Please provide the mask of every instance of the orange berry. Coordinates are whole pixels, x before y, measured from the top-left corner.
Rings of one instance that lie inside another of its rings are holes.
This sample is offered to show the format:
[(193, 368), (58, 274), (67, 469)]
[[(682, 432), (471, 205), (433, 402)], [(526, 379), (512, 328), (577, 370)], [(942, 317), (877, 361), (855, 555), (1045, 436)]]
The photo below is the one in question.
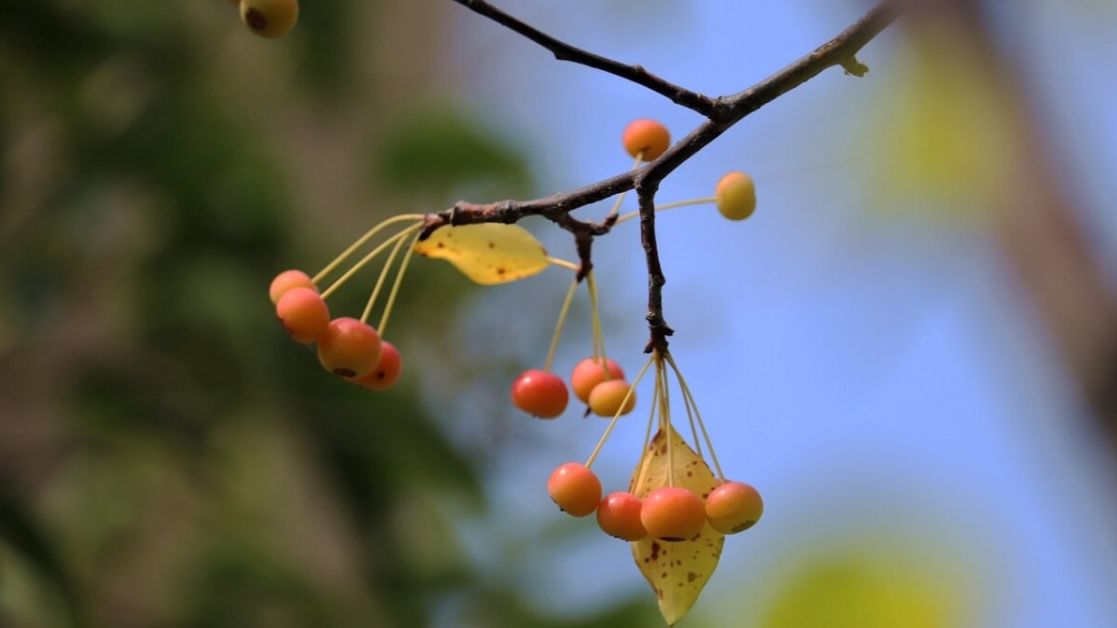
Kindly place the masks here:
[(318, 356), (322, 365), (326, 370), (343, 377), (352, 378), (361, 378), (373, 371), (379, 365), (382, 344), (378, 333), (370, 326), (354, 318), (343, 317), (330, 321), (327, 331), (318, 341)]
[(272, 281), (269, 288), (269, 295), (273, 304), (278, 303), (279, 299), (289, 290), (296, 287), (305, 287), (317, 291), (316, 287), (308, 275), (302, 271), (293, 269), (279, 273)]
[(299, 5), (297, 0), (240, 0), (240, 12), (242, 20), (255, 34), (268, 38), (276, 38), (284, 35), (291, 31), (297, 22), (299, 11)]
[(642, 503), (640, 499), (627, 492), (613, 492), (605, 497), (598, 506), (596, 518), (600, 528), (608, 534), (626, 541), (637, 541), (646, 537), (647, 533), (641, 521), (641, 513)]
[(276, 302), (276, 315), (291, 338), (300, 343), (312, 343), (325, 335), (330, 321), (328, 307), (317, 291), (306, 287), (295, 287), (286, 291)]
[(381, 391), (391, 388), (399, 379), (402, 369), (402, 358), (397, 348), (387, 341), (381, 341), (381, 349), (379, 362), (376, 368), (363, 377), (351, 380), (356, 384), (372, 390)]
[(619, 409), (621, 415), (626, 415), (634, 409), (636, 404), (636, 395), (634, 391), (628, 396), (630, 385), (623, 379), (612, 379), (602, 382), (594, 387), (590, 394), (588, 402), (591, 411), (599, 416), (611, 418), (617, 414)]
[(720, 485), (710, 493), (705, 502), (705, 513), (712, 527), (724, 534), (733, 534), (741, 532), (753, 526), (761, 517), (763, 510), (763, 504), (760, 494), (753, 486), (740, 482), (731, 481)]
[(561, 465), (554, 470), (548, 480), (547, 487), (548, 493), (554, 502), (565, 512), (576, 517), (582, 517), (593, 513), (601, 499), (602, 488), (599, 479), (590, 469), (579, 463), (569, 462)]
[[(573, 369), (570, 379), (575, 396), (584, 403), (588, 403), (591, 391), (599, 384), (607, 379), (624, 379), (625, 375), (623, 369), (614, 361), (610, 359), (604, 359), (606, 365), (603, 369), (601, 358), (590, 358), (582, 359)], [(605, 377), (607, 371), (609, 376)]]
[(700, 533), (706, 521), (705, 506), (702, 499), (689, 490), (678, 487), (664, 487), (652, 491), (644, 498), (641, 510), (641, 521), (649, 536), (667, 541), (683, 541), (694, 537)]
[(735, 171), (725, 174), (718, 182), (715, 189), (715, 201), (719, 212), (727, 219), (736, 221), (746, 219), (754, 213), (756, 206), (755, 186), (751, 177), (746, 173)]
[(625, 149), (631, 156), (635, 157), (642, 154), (641, 159), (645, 161), (652, 161), (666, 151), (670, 144), (670, 135), (666, 127), (660, 122), (649, 119), (637, 119), (628, 124), (625, 128), (622, 135), (622, 142)]
[(562, 414), (568, 404), (568, 394), (566, 386), (562, 379), (552, 373), (537, 369), (530, 369), (519, 376), (514, 382), (511, 388), (511, 395), (514, 405), (518, 408), (538, 418), (550, 419), (555, 418)]

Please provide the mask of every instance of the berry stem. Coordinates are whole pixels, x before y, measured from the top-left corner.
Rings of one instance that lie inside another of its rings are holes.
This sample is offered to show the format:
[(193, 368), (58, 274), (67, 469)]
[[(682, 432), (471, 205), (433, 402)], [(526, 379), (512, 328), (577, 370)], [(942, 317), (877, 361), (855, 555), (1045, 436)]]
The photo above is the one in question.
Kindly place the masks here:
[(600, 317), (598, 295), (596, 287), (596, 282), (592, 271), (586, 275), (587, 288), (591, 304), (592, 333), (593, 337), (593, 357), (605, 360), (605, 351), (602, 327)]
[[(618, 195), (614, 204), (607, 216), (605, 220), (607, 221), (617, 215), (626, 197), (628, 190), (626, 189)], [(631, 170), (637, 170), (642, 162), (644, 151), (639, 151), (635, 158)]]
[(387, 219), (376, 225), (363, 235), (318, 273), (313, 277), (312, 282), (316, 285), (332, 272), (353, 253), (386, 227), (397, 222), (408, 221), (422, 221), (425, 217), (420, 214), (401, 214)]
[(389, 295), (377, 329), (382, 337), (384, 336), (396, 298), (400, 288), (402, 281), (415, 250), (415, 245), (422, 233), (418, 225), (405, 231), (414, 231), (415, 235), (411, 240), (396, 275), (391, 291)]
[(580, 269), (579, 265), (573, 262), (559, 258), (551, 257), (547, 257), (550, 264), (564, 268), (576, 272)]
[(651, 439), (652, 429), (657, 410), (659, 406), (659, 398), (658, 391), (661, 385), (662, 375), (662, 371), (661, 366), (657, 365), (656, 373), (655, 394), (653, 394), (651, 407), (647, 423), (643, 446), (641, 450), (640, 464), (642, 465), (651, 443)]
[(547, 355), (544, 363), (543, 370), (549, 372), (551, 371), (561, 335), (579, 282), (575, 279), (571, 284), (567, 291), (563, 301)]
[(379, 296), (381, 290), (397, 255), (405, 240), (403, 237), (398, 237), (396, 243), (390, 253), (370, 295), (360, 319), (361, 323), (366, 323)]
[(405, 238), (409, 234), (418, 231), (421, 225), (417, 224), (407, 228), (388, 239), (374, 249), (330, 285), (321, 295), (323, 299), (328, 298), (356, 273), (378, 256), (387, 248), (395, 243), (397, 239)]
[(672, 357), (668, 354), (667, 359), (678, 380), (685, 399), (688, 400), (692, 407), (699, 426), (708, 448), (718, 476), (723, 483), (726, 480), (707, 430), (696, 403), (688, 385), (679, 368)]
[[(655, 212), (661, 212), (682, 207), (716, 203), (716, 198), (712, 197), (703, 197), (674, 202), (655, 206)], [(638, 217), (639, 211), (635, 210), (619, 217), (614, 224), (618, 225)]]
[[(659, 393), (661, 397), (660, 405), (661, 425), (662, 432), (665, 436), (666, 440), (668, 476), (668, 487), (674, 487), (675, 483), (673, 457), (673, 438), (670, 414), (670, 407), (668, 386), (668, 382), (665, 371), (662, 377), (662, 386), (659, 387)], [(659, 357), (657, 363), (659, 370), (664, 370), (662, 357)], [(660, 352), (656, 352), (657, 356)]]
[(622, 414), (623, 409), (655, 359), (655, 356), (651, 356), (645, 363), (629, 388), (617, 411), (588, 458), (585, 466), (588, 468), (592, 466), (610, 435)]

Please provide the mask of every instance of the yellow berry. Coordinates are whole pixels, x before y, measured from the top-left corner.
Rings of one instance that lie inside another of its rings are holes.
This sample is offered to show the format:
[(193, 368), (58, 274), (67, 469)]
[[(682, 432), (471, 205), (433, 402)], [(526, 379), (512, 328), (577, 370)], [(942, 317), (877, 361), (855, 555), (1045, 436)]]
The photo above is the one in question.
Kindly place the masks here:
[(596, 475), (588, 468), (580, 463), (568, 462), (557, 467), (550, 476), (547, 485), (548, 493), (554, 502), (565, 512), (576, 517), (582, 517), (593, 513), (601, 499), (601, 484)]
[[(588, 403), (590, 394), (596, 386), (607, 379), (624, 379), (625, 375), (623, 369), (612, 359), (592, 358), (582, 359), (572, 371), (570, 382), (576, 397), (584, 403)], [(602, 367), (603, 360), (607, 368)], [(606, 369), (609, 374), (606, 378)]]
[(240, 12), (242, 20), (255, 34), (268, 38), (277, 38), (285, 35), (292, 30), (298, 20), (299, 8), (298, 0), (240, 0)]
[(748, 174), (737, 171), (726, 173), (718, 182), (715, 189), (715, 201), (719, 212), (726, 218), (732, 220), (742, 220), (752, 215), (756, 207), (755, 185), (752, 179)]
[(612, 379), (602, 382), (594, 387), (589, 396), (588, 404), (592, 412), (599, 416), (611, 418), (617, 414), (619, 409), (621, 415), (626, 415), (634, 409), (636, 404), (635, 390), (629, 395), (630, 384), (622, 379)]
[(641, 155), (642, 161), (650, 161), (659, 157), (670, 146), (670, 134), (666, 127), (660, 122), (649, 119), (637, 119), (628, 124), (622, 133), (622, 143), (626, 151), (633, 157)]
[(644, 498), (641, 510), (641, 521), (649, 536), (667, 541), (682, 541), (698, 536), (706, 522), (705, 507), (703, 501), (691, 491), (684, 488), (674, 487), (664, 487), (652, 491)]
[(763, 510), (763, 502), (757, 490), (750, 485), (739, 482), (726, 482), (712, 491), (706, 499), (705, 508), (706, 516), (712, 527), (724, 534), (734, 534), (752, 527), (761, 517)]

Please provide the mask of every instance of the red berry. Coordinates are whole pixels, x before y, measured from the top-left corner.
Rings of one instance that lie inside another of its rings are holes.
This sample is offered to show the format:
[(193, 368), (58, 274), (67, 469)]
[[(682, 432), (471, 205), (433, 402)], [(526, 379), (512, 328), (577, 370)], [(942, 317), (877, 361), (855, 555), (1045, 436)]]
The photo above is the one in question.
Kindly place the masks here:
[(330, 319), (328, 307), (316, 290), (304, 287), (297, 287), (287, 290), (276, 302), (276, 315), (288, 333), (296, 342), (311, 343), (318, 340), (326, 334)]
[(360, 378), (372, 372), (379, 363), (381, 350), (381, 341), (377, 332), (370, 326), (354, 318), (342, 317), (331, 321), (325, 334), (318, 340), (318, 356), (322, 365), (326, 370), (343, 377), (352, 378)]
[[(590, 394), (594, 387), (607, 379), (624, 379), (625, 375), (623, 370), (614, 360), (604, 358), (605, 368), (602, 367), (602, 358), (591, 358), (582, 359), (573, 369), (570, 380), (575, 396), (584, 403), (588, 403)], [(607, 368), (609, 376), (605, 377)]]
[(310, 277), (302, 271), (292, 269), (278, 274), (271, 283), (269, 289), (269, 295), (271, 300), (274, 304), (278, 303), (279, 299), (289, 290), (296, 287), (302, 287), (309, 288), (318, 292)]
[(641, 521), (650, 536), (667, 541), (682, 541), (698, 536), (706, 522), (705, 504), (699, 497), (689, 490), (677, 487), (664, 487), (652, 491), (644, 498), (641, 513)]
[(648, 535), (641, 521), (642, 501), (629, 492), (613, 492), (605, 497), (597, 507), (597, 521), (601, 529), (608, 534), (626, 541), (638, 541)]
[(647, 119), (637, 119), (627, 125), (622, 135), (622, 142), (627, 152), (634, 157), (640, 154), (643, 161), (650, 161), (655, 159), (668, 149), (670, 142), (670, 135), (666, 127), (658, 121)]
[(566, 386), (562, 379), (552, 373), (537, 369), (531, 369), (523, 373), (516, 379), (511, 388), (511, 395), (514, 405), (520, 409), (536, 417), (547, 419), (555, 418), (562, 414), (568, 404), (568, 394)]
[(353, 382), (371, 390), (382, 391), (391, 388), (399, 379), (402, 369), (402, 358), (397, 348), (387, 341), (381, 341), (381, 349), (379, 363), (375, 369), (363, 377), (354, 379)]
[(712, 491), (706, 499), (705, 508), (706, 516), (712, 527), (724, 534), (734, 534), (752, 527), (761, 517), (763, 510), (763, 503), (760, 495), (756, 489), (750, 485), (739, 482), (726, 482)]
[(548, 493), (554, 502), (565, 512), (576, 517), (582, 517), (593, 513), (601, 499), (602, 488), (599, 479), (590, 469), (579, 463), (569, 462), (559, 466), (553, 471), (548, 480), (547, 487)]
[(603, 382), (594, 387), (589, 398), (589, 406), (592, 412), (599, 416), (611, 418), (619, 413), (625, 416), (635, 408), (636, 402), (635, 390), (629, 395), (630, 384), (622, 379), (612, 379)]

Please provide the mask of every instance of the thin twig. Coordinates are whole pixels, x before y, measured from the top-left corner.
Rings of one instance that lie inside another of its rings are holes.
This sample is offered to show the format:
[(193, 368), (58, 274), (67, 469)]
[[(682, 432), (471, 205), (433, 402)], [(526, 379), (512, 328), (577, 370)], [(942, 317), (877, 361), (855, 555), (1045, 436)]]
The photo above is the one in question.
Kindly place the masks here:
[[(592, 268), (590, 253), (593, 238), (608, 233), (617, 220), (614, 214), (601, 223), (576, 220), (569, 214), (576, 209), (630, 190), (636, 190), (639, 199), (642, 237), (649, 277), (648, 319), (651, 335), (646, 351), (665, 350), (671, 330), (667, 325), (662, 311), (662, 288), (666, 280), (659, 262), (658, 245), (655, 235), (655, 194), (661, 182), (678, 167), (748, 115), (809, 80), (829, 67), (853, 63), (855, 54), (899, 16), (901, 0), (883, 0), (858, 21), (813, 51), (753, 86), (738, 93), (713, 99), (685, 89), (651, 75), (638, 66), (629, 66), (577, 48), (542, 32), (480, 0), (453, 0), (549, 49), (558, 59), (580, 63), (633, 81), (707, 116), (707, 120), (653, 161), (638, 169), (616, 175), (574, 190), (531, 200), (509, 200), (480, 204), (458, 201), (451, 209), (425, 216), (420, 240), (442, 226), (492, 222), (514, 223), (528, 216), (544, 216), (574, 234), (582, 264), (580, 277)], [(706, 108), (706, 100), (714, 105)]]
[(716, 118), (721, 111), (719, 104), (709, 97), (674, 84), (648, 71), (640, 65), (628, 65), (573, 46), (533, 27), (482, 0), (453, 0), (458, 3), (517, 33), (549, 50), (557, 60), (581, 64), (628, 80), (666, 97), (676, 104), (693, 110), (711, 119)]

